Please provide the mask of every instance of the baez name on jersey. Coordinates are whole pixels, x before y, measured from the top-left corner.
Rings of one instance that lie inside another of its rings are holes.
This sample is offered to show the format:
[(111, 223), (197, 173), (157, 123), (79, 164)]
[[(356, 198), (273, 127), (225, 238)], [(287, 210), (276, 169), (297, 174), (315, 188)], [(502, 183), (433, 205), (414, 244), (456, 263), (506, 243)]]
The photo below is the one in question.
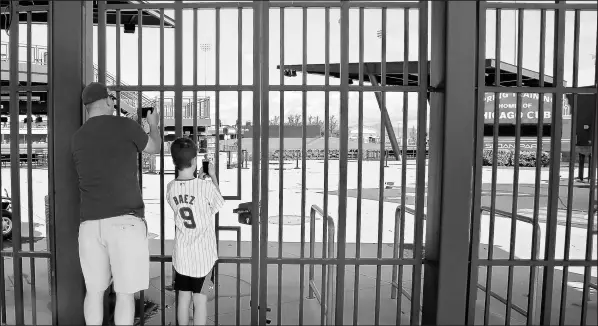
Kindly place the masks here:
[(173, 200), (176, 205), (185, 204), (193, 205), (194, 199), (195, 201), (195, 196), (188, 195), (184, 194), (186, 195), (181, 195), (175, 196), (174, 195)]

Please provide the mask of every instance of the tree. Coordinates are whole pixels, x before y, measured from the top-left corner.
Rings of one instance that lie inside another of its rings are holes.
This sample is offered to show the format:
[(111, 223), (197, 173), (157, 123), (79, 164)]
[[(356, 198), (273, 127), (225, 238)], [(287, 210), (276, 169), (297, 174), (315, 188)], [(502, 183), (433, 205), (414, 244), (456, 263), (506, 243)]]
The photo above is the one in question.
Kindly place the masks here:
[(269, 122), (270, 125), (272, 126), (276, 126), (280, 125), (280, 117), (278, 116), (276, 116), (272, 118)]
[(287, 121), (286, 125), (289, 126), (301, 126), (302, 124), (302, 115), (300, 114), (296, 114), (292, 115), (288, 115), (287, 117)]
[(332, 117), (331, 115), (328, 122), (329, 130), (329, 135), (332, 136), (338, 136), (338, 121), (334, 114)]

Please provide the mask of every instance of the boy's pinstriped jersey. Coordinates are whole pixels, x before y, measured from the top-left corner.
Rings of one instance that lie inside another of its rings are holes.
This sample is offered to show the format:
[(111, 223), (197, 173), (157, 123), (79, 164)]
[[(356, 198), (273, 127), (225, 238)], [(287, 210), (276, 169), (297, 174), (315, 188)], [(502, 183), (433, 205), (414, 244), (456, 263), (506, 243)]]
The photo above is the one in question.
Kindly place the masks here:
[(175, 223), (176, 229), (173, 256), (173, 265), (176, 271), (183, 275), (199, 278), (209, 274), (218, 258), (214, 219), (214, 215), (224, 206), (224, 199), (215, 185), (210, 179), (195, 178), (190, 180), (172, 180), (167, 187), (167, 200), (175, 214)]

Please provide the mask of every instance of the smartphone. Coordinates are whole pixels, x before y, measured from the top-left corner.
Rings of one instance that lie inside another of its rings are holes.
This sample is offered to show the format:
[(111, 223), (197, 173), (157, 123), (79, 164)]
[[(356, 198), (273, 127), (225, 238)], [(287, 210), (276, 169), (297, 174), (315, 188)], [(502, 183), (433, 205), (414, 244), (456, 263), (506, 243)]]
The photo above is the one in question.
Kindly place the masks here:
[(207, 161), (202, 161), (202, 167), (203, 171), (205, 174), (209, 174), (209, 163), (211, 162)]
[(154, 108), (152, 107), (142, 107), (142, 118), (146, 118), (149, 110), (150, 111), (153, 113)]

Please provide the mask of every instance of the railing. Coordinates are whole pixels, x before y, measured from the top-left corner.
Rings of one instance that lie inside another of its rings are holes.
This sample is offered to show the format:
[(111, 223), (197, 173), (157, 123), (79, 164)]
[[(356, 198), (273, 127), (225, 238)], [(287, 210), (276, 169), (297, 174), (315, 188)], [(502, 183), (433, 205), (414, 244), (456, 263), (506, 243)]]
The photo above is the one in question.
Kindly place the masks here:
[[(35, 45), (31, 45), (32, 51), (32, 63), (42, 65), (47, 65), (48, 50), (47, 46)], [(9, 42), (0, 42), (0, 58), (2, 61), (6, 61), (10, 59), (9, 50)], [(30, 47), (26, 44), (19, 43), (19, 63), (27, 63), (27, 48)], [(23, 47), (25, 50), (23, 53)]]
[[(138, 108), (138, 91), (126, 91), (124, 92), (120, 92), (121, 100), (123, 100), (133, 108)], [(116, 85), (116, 77), (109, 72), (106, 71), (106, 85)], [(142, 106), (153, 106), (155, 103), (155, 99), (152, 99), (142, 94)], [(93, 66), (94, 72), (94, 80), (98, 80), (99, 71), (98, 67), (95, 63)], [(129, 85), (121, 81), (120, 80), (120, 85), (125, 86), (129, 86)]]
[[(327, 279), (322, 280), (323, 291), (321, 295), (314, 281), (315, 267), (311, 263), (309, 270), (309, 292), (308, 299), (317, 299), (320, 305), (324, 305), (325, 319), (325, 325), (334, 325), (335, 284), (336, 265), (332, 264), (328, 264), (327, 269)], [(335, 239), (335, 232), (336, 230), (334, 220), (329, 216), (324, 216), (323, 210), (316, 205), (312, 205), (310, 212), (310, 258), (314, 258), (315, 248), (315, 221), (316, 213), (324, 218), (323, 229), (327, 231), (328, 239), (324, 238), (323, 243), (323, 258), (334, 258), (336, 248)], [(322, 304), (322, 296), (326, 298), (326, 302)], [(327, 255), (325, 250), (327, 244), (329, 245), (327, 249)]]
[[(183, 97), (183, 101), (182, 116), (183, 119), (192, 119), (195, 112), (198, 118), (202, 119), (206, 119), (210, 118), (210, 98), (202, 98), (198, 97), (197, 101), (197, 105), (194, 105), (193, 98), (191, 97)], [(164, 103), (163, 108), (165, 118), (174, 118), (175, 114), (174, 98), (168, 97), (164, 99)], [(196, 109), (195, 106), (199, 106)]]
[[(31, 47), (33, 63), (41, 65), (48, 65), (47, 56), (48, 50), (47, 46), (19, 44), (19, 50), (26, 52), (28, 47)], [(198, 103), (197, 114), (199, 119), (205, 119), (210, 117), (209, 98), (204, 98), (198, 97)], [(131, 108), (138, 108), (138, 91), (120, 91), (121, 100), (128, 104)], [(192, 119), (195, 111), (194, 107), (193, 98), (189, 97), (183, 97), (183, 119)], [(164, 100), (164, 106), (165, 118), (174, 118), (174, 98), (167, 96)], [(1, 42), (0, 47), (0, 59), (6, 62), (9, 58), (9, 42)], [(142, 107), (154, 106), (159, 103), (159, 99), (141, 95)], [(106, 70), (106, 85), (116, 85), (116, 77), (111, 73)], [(94, 74), (94, 80), (97, 81), (99, 73), (98, 67), (95, 63), (93, 66)], [(26, 55), (19, 55), (19, 62), (26, 63), (27, 59)], [(126, 83), (120, 80), (120, 85), (125, 86), (130, 86)]]
[[(401, 204), (397, 206), (395, 213), (395, 244), (393, 250), (393, 257), (396, 258), (398, 250), (403, 250), (402, 243), (397, 248), (397, 241), (399, 236), (402, 241), (404, 238), (404, 224), (401, 218), (401, 210), (403, 209), (405, 212), (415, 216), (415, 210), (414, 210)], [(396, 281), (399, 267), (394, 264), (392, 271), (391, 294), (391, 299), (396, 299), (398, 290), (409, 300), (411, 300), (411, 295), (400, 285)], [(531, 224), (533, 225), (536, 236), (536, 248), (540, 248), (541, 230), (539, 223), (534, 223), (533, 219), (528, 217), (517, 214), (515, 214), (515, 220)], [(515, 311), (525, 317), (527, 317), (527, 311), (516, 304), (511, 303), (509, 308)], [(500, 295), (490, 290), (489, 295), (503, 304), (508, 305), (508, 301)], [(514, 218), (512, 213), (496, 209), (493, 211), (500, 216), (510, 218)], [(539, 287), (539, 277), (536, 281), (532, 295), (535, 296)], [(481, 206), (481, 212), (492, 212), (491, 208), (486, 206)], [(477, 286), (482, 291), (486, 292), (487, 290), (484, 286), (478, 283)], [(534, 316), (537, 309), (537, 300), (535, 300), (534, 307)], [(534, 259), (538, 259), (539, 253), (535, 251), (534, 255)], [(536, 271), (538, 274), (539, 266), (536, 266)], [(426, 218), (426, 214), (424, 214), (424, 221)]]
[[(528, 217), (517, 214), (513, 214), (502, 210), (495, 209), (494, 212), (500, 216), (511, 218), (514, 216), (515, 220), (531, 224), (534, 228), (534, 232), (536, 237), (536, 248), (538, 248), (536, 252), (532, 253), (534, 257), (531, 259), (538, 259), (539, 255), (539, 250), (541, 242), (541, 229), (539, 223), (534, 223), (533, 219)], [(528, 315), (526, 310), (522, 308), (515, 304), (511, 303), (511, 307), (510, 308), (517, 312), (525, 317)], [(497, 300), (506, 305), (508, 301), (501, 296), (491, 291), (490, 290), (490, 295)], [(536, 281), (534, 285), (533, 293), (528, 294), (530, 297), (535, 296), (538, 290), (540, 278), (536, 278)], [(491, 213), (492, 209), (486, 206), (482, 206), (481, 211)], [(537, 309), (538, 300), (534, 300), (534, 310), (532, 316), (534, 316)], [(481, 290), (485, 292), (486, 288), (478, 283), (477, 287)], [(538, 275), (540, 266), (536, 266), (536, 275)]]

